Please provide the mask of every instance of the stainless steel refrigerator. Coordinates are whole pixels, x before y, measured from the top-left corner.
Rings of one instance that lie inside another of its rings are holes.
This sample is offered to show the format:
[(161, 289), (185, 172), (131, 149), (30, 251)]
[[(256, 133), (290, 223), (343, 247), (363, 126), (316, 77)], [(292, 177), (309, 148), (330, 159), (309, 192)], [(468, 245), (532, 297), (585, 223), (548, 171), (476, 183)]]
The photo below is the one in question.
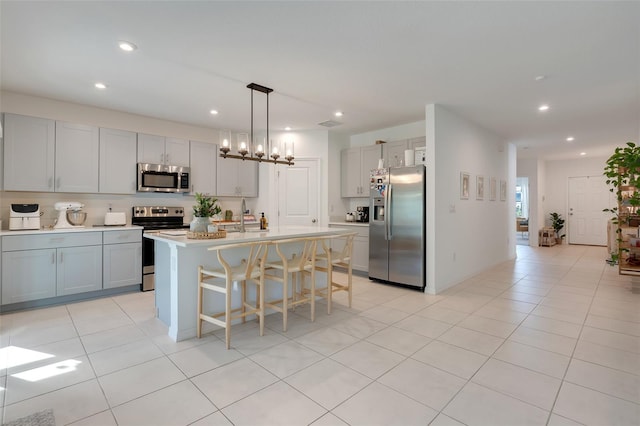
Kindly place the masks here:
[(371, 170), (371, 177), (369, 231), (369, 278), (417, 287), (421, 289), (425, 288), (425, 246), (425, 165), (407, 167)]

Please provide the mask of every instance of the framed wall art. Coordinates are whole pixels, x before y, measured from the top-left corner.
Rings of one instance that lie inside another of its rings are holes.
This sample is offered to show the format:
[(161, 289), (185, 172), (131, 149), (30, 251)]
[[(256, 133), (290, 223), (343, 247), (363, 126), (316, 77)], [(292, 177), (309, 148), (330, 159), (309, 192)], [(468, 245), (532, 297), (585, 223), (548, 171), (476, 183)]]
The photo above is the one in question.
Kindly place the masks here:
[(484, 176), (477, 175), (476, 180), (476, 200), (483, 200), (484, 198)]
[(466, 172), (461, 172), (460, 175), (460, 199), (466, 200), (469, 199), (470, 183), (470, 174)]
[(507, 184), (505, 180), (501, 180), (500, 183), (500, 201), (506, 201), (507, 189)]
[(491, 177), (490, 180), (490, 190), (489, 199), (490, 201), (494, 201), (496, 200), (497, 190), (497, 181), (495, 177)]

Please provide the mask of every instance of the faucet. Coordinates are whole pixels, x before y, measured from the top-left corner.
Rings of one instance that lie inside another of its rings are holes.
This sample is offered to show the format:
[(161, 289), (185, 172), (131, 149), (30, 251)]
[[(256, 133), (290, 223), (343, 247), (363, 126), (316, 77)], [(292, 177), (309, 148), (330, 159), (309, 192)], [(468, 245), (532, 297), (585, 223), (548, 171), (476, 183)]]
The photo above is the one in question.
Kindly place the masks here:
[(246, 209), (246, 202), (244, 197), (243, 197), (241, 202), (241, 206), (240, 225), (240, 232), (244, 233), (245, 231), (244, 216)]

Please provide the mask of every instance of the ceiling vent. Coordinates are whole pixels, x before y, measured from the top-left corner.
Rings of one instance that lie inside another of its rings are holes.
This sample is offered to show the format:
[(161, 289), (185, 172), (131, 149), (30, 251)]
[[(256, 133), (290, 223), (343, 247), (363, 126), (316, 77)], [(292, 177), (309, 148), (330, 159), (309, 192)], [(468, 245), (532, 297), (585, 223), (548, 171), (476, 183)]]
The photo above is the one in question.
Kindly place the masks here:
[(342, 124), (343, 123), (332, 120), (329, 120), (319, 123), (318, 124), (325, 127), (330, 128), (338, 126)]

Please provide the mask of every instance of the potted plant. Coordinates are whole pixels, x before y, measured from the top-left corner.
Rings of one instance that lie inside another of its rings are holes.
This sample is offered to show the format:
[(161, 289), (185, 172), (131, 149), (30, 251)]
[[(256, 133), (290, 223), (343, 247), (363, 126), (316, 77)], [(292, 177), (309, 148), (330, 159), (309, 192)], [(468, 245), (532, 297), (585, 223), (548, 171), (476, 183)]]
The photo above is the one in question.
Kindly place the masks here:
[(193, 207), (193, 213), (194, 217), (190, 225), (190, 232), (207, 232), (208, 226), (210, 222), (210, 217), (218, 214), (221, 212), (221, 208), (217, 203), (217, 199), (200, 193), (196, 193), (195, 196), (196, 203)]
[(622, 253), (629, 250), (621, 247), (622, 238), (621, 231), (621, 225), (630, 223), (633, 215), (637, 219), (637, 212), (640, 205), (640, 147), (632, 142), (627, 142), (625, 147), (617, 147), (614, 152), (607, 160), (604, 170), (604, 174), (606, 177), (606, 184), (610, 186), (610, 192), (615, 193), (617, 202), (617, 206), (602, 211), (613, 214), (612, 221), (616, 226), (618, 249), (611, 253), (612, 264), (619, 262), (622, 257)]
[(550, 215), (552, 226), (555, 232), (556, 240), (556, 244), (562, 244), (562, 240), (565, 236), (565, 234), (559, 234), (564, 226), (565, 221), (558, 212), (551, 212)]

